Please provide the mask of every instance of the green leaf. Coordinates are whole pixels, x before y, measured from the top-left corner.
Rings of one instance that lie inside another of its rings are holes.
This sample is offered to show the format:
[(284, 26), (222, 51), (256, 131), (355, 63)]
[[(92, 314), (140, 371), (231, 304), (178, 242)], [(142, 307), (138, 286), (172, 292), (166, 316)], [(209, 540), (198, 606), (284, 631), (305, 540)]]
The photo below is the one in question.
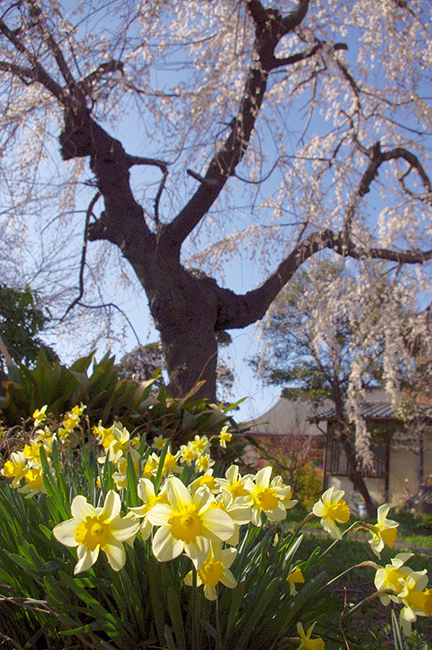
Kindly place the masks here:
[(178, 647), (179, 650), (187, 650), (186, 645), (183, 622), (180, 605), (176, 592), (172, 587), (168, 587), (167, 600), (168, 609), (173, 627)]

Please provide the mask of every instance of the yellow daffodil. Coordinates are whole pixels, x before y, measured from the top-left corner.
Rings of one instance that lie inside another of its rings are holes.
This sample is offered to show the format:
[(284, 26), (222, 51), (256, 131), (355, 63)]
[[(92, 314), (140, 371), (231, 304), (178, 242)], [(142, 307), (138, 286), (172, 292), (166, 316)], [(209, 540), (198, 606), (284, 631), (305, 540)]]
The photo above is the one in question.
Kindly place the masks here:
[(10, 460), (6, 461), (0, 473), (7, 478), (12, 478), (13, 480), (9, 487), (15, 488), (19, 486), (21, 480), (25, 475), (29, 468), (27, 464), (27, 459), (23, 452), (17, 451), (19, 452), (12, 452), (10, 456)]
[(398, 522), (387, 519), (387, 515), (390, 509), (390, 505), (384, 504), (379, 507), (377, 513), (377, 525), (367, 525), (368, 530), (372, 533), (372, 537), (369, 542), (374, 553), (379, 557), (385, 545), (391, 548), (395, 543), (397, 536), (397, 527), (399, 526)]
[(341, 539), (342, 535), (335, 523), (345, 523), (349, 520), (350, 512), (348, 505), (342, 498), (344, 494), (344, 490), (339, 490), (332, 486), (323, 493), (319, 501), (313, 505), (312, 513), (321, 518), (320, 522), (324, 529), (335, 539)]
[(153, 483), (147, 478), (141, 478), (138, 483), (137, 493), (144, 505), (136, 507), (129, 508), (135, 515), (141, 519), (140, 526), (141, 535), (144, 541), (149, 538), (152, 530), (152, 525), (148, 519), (148, 513), (156, 504), (161, 503), (169, 504), (164, 488), (158, 495), (156, 495)]
[(25, 444), (23, 451), (24, 455), (27, 459), (29, 466), (40, 466), (40, 449), (43, 443), (34, 440), (30, 440), (30, 444)]
[(202, 454), (206, 453), (210, 443), (207, 436), (203, 436), (195, 435), (194, 440), (189, 442), (188, 444), (195, 453), (198, 456)]
[(232, 438), (232, 434), (228, 432), (228, 426), (224, 426), (221, 431), (219, 435), (220, 443), (219, 443), (222, 448), (226, 448), (227, 444), (227, 443), (231, 442)]
[(195, 470), (198, 472), (205, 472), (216, 463), (212, 460), (208, 454), (201, 454), (195, 461)]
[(239, 469), (237, 465), (231, 465), (226, 472), (225, 478), (216, 478), (216, 483), (220, 486), (221, 490), (225, 491), (232, 495), (233, 498), (240, 497), (250, 497), (249, 492), (245, 488), (245, 481), (252, 476), (248, 475), (242, 477), (239, 472)]
[(192, 482), (189, 486), (189, 488), (192, 494), (196, 492), (197, 489), (205, 485), (213, 493), (217, 493), (219, 490), (218, 486), (217, 486), (215, 477), (213, 475), (213, 469), (208, 469), (205, 473)]
[(168, 561), (178, 556), (184, 551), (194, 563), (196, 569), (200, 568), (206, 559), (210, 549), (210, 541), (226, 541), (234, 532), (234, 525), (230, 516), (219, 508), (210, 508), (213, 498), (211, 492), (204, 486), (198, 489), (193, 496), (184, 484), (177, 477), (169, 477), (166, 482), (166, 493), (169, 504), (156, 504), (149, 512), (147, 516), (151, 524), (160, 527), (154, 535), (152, 547), (155, 557), (161, 561)]
[(114, 439), (115, 438), (112, 431), (112, 427), (104, 428), (100, 422), (98, 426), (93, 426), (93, 434), (99, 437), (99, 441), (106, 450)]
[(426, 589), (428, 581), (427, 570), (417, 572), (412, 571), (405, 576), (400, 580), (401, 588), (398, 594), (399, 599), (404, 605), (400, 612), (400, 624), (403, 631), (406, 636), (411, 635), (411, 624), (417, 620), (417, 616), (430, 616), (432, 612), (432, 589)]
[(305, 580), (301, 570), (298, 566), (292, 570), (288, 576), (287, 581), (289, 585), (290, 589), (290, 595), (292, 596), (296, 594), (297, 592), (295, 585), (298, 584), (304, 584)]
[(305, 634), (302, 623), (297, 623), (297, 629), (301, 642), (299, 647), (298, 645), (298, 650), (324, 650), (325, 644), (322, 638), (310, 639), (315, 625), (315, 623), (309, 628)]
[(25, 483), (23, 487), (18, 488), (18, 491), (26, 495), (25, 499), (26, 498), (30, 498), (35, 495), (41, 493), (46, 495), (46, 490), (43, 479), (42, 468), (34, 466), (28, 469), (24, 477)]
[(291, 500), (292, 494), (289, 486), (284, 485), (280, 476), (274, 477), (270, 484), (272, 468), (269, 466), (263, 468), (256, 473), (254, 480), (247, 478), (244, 487), (251, 497), (252, 523), (257, 526), (261, 526), (262, 522), (261, 517), (261, 512), (264, 512), (268, 519), (275, 522), (285, 519), (287, 510), (293, 507), (297, 502), (297, 500)]
[(375, 577), (374, 582), (378, 592), (393, 592), (393, 594), (383, 594), (379, 597), (383, 605), (388, 605), (391, 600), (395, 602), (401, 602), (397, 596), (402, 588), (402, 581), (413, 570), (403, 565), (414, 555), (411, 553), (400, 553), (391, 559), (391, 564), (378, 568)]
[(161, 435), (154, 437), (153, 441), (151, 446), (152, 448), (160, 451), (164, 446), (168, 439), (169, 438), (166, 438)]
[[(210, 546), (210, 550), (208, 555), (197, 574), (197, 586), (204, 585), (204, 595), (209, 600), (215, 600), (217, 596), (216, 591), (216, 585), (220, 582), (228, 588), (234, 588), (238, 585), (230, 569), (230, 568), (236, 557), (237, 551), (232, 548), (221, 550), (221, 544), (213, 542)], [(184, 583), (188, 586), (193, 586), (193, 570), (185, 576)]]
[(181, 455), (180, 456), (180, 462), (185, 464), (190, 467), (194, 461), (196, 457), (196, 454), (192, 448), (188, 445), (181, 445), (180, 448)]
[(34, 411), (32, 416), (34, 420), (34, 426), (37, 427), (43, 422), (46, 420), (46, 415), (47, 405), (44, 405), (41, 409), (37, 409)]
[(53, 533), (57, 540), (69, 547), (76, 547), (78, 560), (74, 570), (75, 574), (89, 569), (96, 561), (101, 549), (106, 555), (109, 563), (114, 570), (118, 571), (123, 568), (126, 558), (123, 542), (132, 545), (140, 523), (134, 516), (120, 518), (121, 503), (119, 495), (112, 490), (107, 493), (103, 507), (95, 507), (87, 502), (84, 496), (80, 495), (75, 497), (71, 505), (72, 518), (59, 524), (53, 529)]

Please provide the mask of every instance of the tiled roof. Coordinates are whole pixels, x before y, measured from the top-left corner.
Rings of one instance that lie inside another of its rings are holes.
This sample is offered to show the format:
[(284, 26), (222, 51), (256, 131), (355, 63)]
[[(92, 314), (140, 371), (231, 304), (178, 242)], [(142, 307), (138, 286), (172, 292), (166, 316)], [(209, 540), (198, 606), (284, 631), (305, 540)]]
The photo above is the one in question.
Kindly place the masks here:
[[(375, 420), (399, 419), (395, 413), (394, 407), (389, 402), (377, 402), (373, 403), (365, 403), (362, 407), (361, 414), (364, 419)], [(336, 412), (335, 408), (331, 408), (316, 413), (308, 418), (310, 421), (329, 420), (336, 420)], [(419, 409), (424, 417), (432, 420), (432, 407), (429, 405), (419, 405)]]

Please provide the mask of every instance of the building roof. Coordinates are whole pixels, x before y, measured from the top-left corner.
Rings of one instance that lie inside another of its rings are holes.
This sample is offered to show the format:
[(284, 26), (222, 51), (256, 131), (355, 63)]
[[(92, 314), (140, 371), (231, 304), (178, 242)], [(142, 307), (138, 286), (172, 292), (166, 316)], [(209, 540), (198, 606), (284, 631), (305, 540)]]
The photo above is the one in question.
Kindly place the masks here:
[[(371, 420), (400, 420), (392, 404), (388, 402), (375, 402), (373, 403), (365, 403), (361, 409), (361, 415), (364, 419)], [(322, 420), (332, 421), (337, 419), (336, 414), (336, 410), (335, 407), (323, 410), (311, 416), (308, 419), (316, 422)], [(429, 405), (423, 404), (425, 405), (419, 405), (419, 409), (423, 417), (432, 420), (432, 407)]]

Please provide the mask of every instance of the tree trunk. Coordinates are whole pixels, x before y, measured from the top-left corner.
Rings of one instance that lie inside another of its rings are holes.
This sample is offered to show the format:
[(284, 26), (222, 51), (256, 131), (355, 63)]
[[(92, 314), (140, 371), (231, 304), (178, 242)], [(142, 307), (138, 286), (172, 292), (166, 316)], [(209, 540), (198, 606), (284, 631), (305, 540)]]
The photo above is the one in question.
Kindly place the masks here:
[(361, 473), (357, 468), (357, 460), (354, 449), (348, 437), (347, 432), (350, 426), (346, 420), (342, 398), (338, 397), (335, 401), (335, 407), (337, 418), (337, 431), (347, 457), (349, 469), (349, 478), (357, 491), (360, 493), (364, 500), (365, 506), (369, 517), (375, 518), (377, 514), (377, 510)]
[(155, 256), (145, 268), (131, 261), (148, 296), (150, 310), (161, 337), (162, 347), (170, 382), (168, 388), (170, 394), (175, 397), (184, 396), (196, 386), (197, 382), (205, 382), (197, 392), (196, 397), (206, 397), (212, 402), (216, 401), (216, 384), (217, 344), (216, 337), (218, 306), (217, 286), (215, 281), (202, 275), (198, 277), (181, 265), (174, 252), (165, 251)]

